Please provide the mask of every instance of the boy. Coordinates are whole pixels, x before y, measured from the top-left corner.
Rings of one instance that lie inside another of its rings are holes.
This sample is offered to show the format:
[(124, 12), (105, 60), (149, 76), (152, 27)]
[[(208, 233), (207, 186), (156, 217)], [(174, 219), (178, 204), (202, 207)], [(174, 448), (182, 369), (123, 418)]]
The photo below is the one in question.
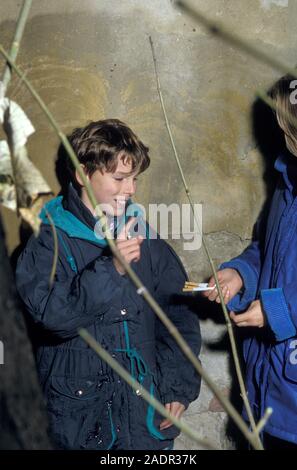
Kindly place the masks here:
[[(97, 237), (94, 232), (96, 222), (95, 213), (79, 175), (71, 169), (72, 180), (66, 197), (58, 197), (49, 202), (42, 214), (43, 222), (39, 237), (30, 239), (26, 248), (19, 259), (16, 276), (18, 289), (30, 316), (39, 330), (36, 348), (37, 365), (40, 379), (47, 401), (51, 434), (57, 447), (64, 449), (171, 449), (178, 431), (169, 421), (157, 416), (152, 408), (111, 370), (85, 343), (77, 334), (78, 328), (85, 327), (101, 345), (177, 417), (181, 416), (188, 404), (198, 396), (200, 384), (199, 378), (169, 333), (136, 290), (118, 262), (112, 256), (105, 239)], [(118, 120), (112, 119), (94, 122), (73, 132), (70, 141), (94, 192), (97, 201), (106, 213), (110, 226), (118, 235), (116, 242), (121, 253), (164, 309), (195, 353), (199, 354), (200, 336), (198, 318), (182, 303), (177, 303), (173, 294), (181, 291), (186, 275), (180, 261), (168, 244), (159, 238), (150, 240), (139, 236), (129, 239), (128, 235), (136, 219), (126, 221), (125, 213), (136, 190), (136, 177), (149, 166), (148, 149), (125, 124)], [(57, 231), (59, 243), (59, 256), (54, 285), (49, 289), (49, 280), (54, 250), (52, 230), (46, 212), (51, 214)]]
[[(231, 312), (230, 316), (236, 326), (247, 329), (243, 346), (244, 358), (246, 362), (246, 386), (256, 421), (260, 419), (267, 407), (272, 407), (273, 413), (265, 427), (264, 442), (265, 448), (287, 448), (297, 443), (297, 366), (296, 356), (297, 298), (297, 200), (296, 196), (297, 180), (297, 130), (284, 113), (289, 113), (297, 119), (296, 105), (292, 99), (293, 95), (292, 86), (294, 78), (286, 75), (273, 87), (272, 96), (276, 105), (276, 114), (279, 125), (284, 132), (287, 150), (275, 160), (275, 168), (281, 174), (272, 200), (269, 216), (265, 230), (265, 240), (255, 240), (240, 256), (222, 265), (218, 275), (218, 279), (223, 292), (224, 300)], [(216, 290), (203, 294), (212, 301), (220, 301)], [(215, 285), (212, 277), (209, 284)]]

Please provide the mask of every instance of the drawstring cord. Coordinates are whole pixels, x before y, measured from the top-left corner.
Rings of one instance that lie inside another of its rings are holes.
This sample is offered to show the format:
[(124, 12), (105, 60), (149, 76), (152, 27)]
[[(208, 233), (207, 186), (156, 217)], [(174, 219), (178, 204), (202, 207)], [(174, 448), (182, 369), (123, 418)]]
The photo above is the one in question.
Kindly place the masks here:
[(59, 239), (62, 244), (65, 251), (67, 260), (72, 270), (77, 274), (78, 272), (78, 270), (74, 259), (69, 248), (65, 242), (60, 232), (58, 230), (57, 233)]
[[(114, 351), (126, 353), (130, 361), (131, 374), (134, 380), (136, 379), (136, 368), (138, 373), (137, 380), (141, 385), (148, 374), (153, 378), (153, 374), (148, 368), (144, 360), (137, 350), (136, 348), (131, 348), (127, 321), (123, 321), (125, 338), (126, 345), (126, 349), (117, 349)], [(150, 404), (148, 407), (146, 419), (146, 424), (149, 432), (151, 436), (159, 440), (166, 440), (167, 438), (163, 436), (160, 432), (156, 427), (154, 423), (155, 408)], [(154, 385), (152, 380), (150, 387), (150, 396), (154, 398)]]
[(113, 446), (116, 440), (116, 434), (113, 421), (111, 407), (108, 407), (109, 418), (110, 420), (110, 425), (112, 437), (112, 439), (107, 449), (108, 450), (112, 449)]
[(121, 352), (126, 353), (130, 360), (131, 376), (132, 374), (133, 379), (136, 379), (136, 369), (138, 372), (137, 381), (142, 384), (144, 379), (148, 374), (148, 369), (146, 364), (143, 358), (138, 352), (136, 348), (130, 348), (130, 342), (128, 329), (128, 325), (127, 321), (124, 321), (124, 331), (125, 335), (126, 349), (116, 349), (115, 352)]

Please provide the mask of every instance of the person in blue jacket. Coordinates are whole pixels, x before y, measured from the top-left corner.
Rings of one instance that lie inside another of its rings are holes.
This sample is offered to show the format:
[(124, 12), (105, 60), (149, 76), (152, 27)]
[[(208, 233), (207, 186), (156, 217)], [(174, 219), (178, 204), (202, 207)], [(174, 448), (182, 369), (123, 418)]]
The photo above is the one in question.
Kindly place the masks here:
[[(120, 378), (78, 335), (78, 329), (84, 327), (116, 360), (175, 416), (179, 418), (191, 402), (199, 396), (200, 378), (169, 333), (136, 289), (117, 260), (113, 257), (104, 237), (100, 236), (97, 219), (81, 178), (70, 165), (71, 182), (66, 195), (57, 197), (46, 204), (41, 213), (42, 223), (39, 237), (32, 236), (18, 260), (16, 275), (17, 288), (31, 320), (39, 379), (46, 398), (52, 439), (58, 449), (172, 449), (174, 439), (180, 431), (168, 420), (164, 419)], [(118, 249), (179, 330), (195, 354), (199, 354), (201, 339), (197, 314), (188, 307), (183, 297), (179, 296), (187, 276), (179, 259), (171, 247), (159, 237), (146, 236), (148, 227), (139, 214), (130, 211), (134, 217), (127, 217), (128, 210), (132, 205), (131, 197), (135, 194), (137, 176), (149, 166), (148, 149), (124, 123), (114, 118), (90, 123), (86, 127), (75, 129), (69, 138), (98, 202), (106, 214), (110, 228), (114, 233)], [(50, 219), (54, 222), (58, 237), (58, 261), (53, 285), (49, 285), (54, 253), (54, 239)], [(143, 224), (144, 234), (128, 237), (134, 226)]]
[[(276, 83), (271, 92), (276, 106), (276, 114), (279, 126), (283, 130), (287, 149), (275, 160), (275, 168), (279, 173), (279, 180), (272, 199), (267, 224), (264, 229), (260, 220), (257, 225), (258, 236), (241, 255), (220, 266), (218, 278), (231, 318), (236, 326), (245, 329), (243, 352), (246, 365), (246, 386), (249, 398), (256, 420), (260, 420), (268, 406), (274, 410), (266, 425), (263, 437), (266, 448), (289, 447), (297, 444), (297, 254), (297, 129), (288, 116), (288, 112), (295, 120), (297, 116), (295, 90), (297, 81), (292, 77), (286, 75)], [(220, 302), (217, 289), (203, 294), (210, 300)], [(210, 280), (211, 285), (215, 284), (213, 276)], [(263, 232), (266, 237), (260, 237)]]

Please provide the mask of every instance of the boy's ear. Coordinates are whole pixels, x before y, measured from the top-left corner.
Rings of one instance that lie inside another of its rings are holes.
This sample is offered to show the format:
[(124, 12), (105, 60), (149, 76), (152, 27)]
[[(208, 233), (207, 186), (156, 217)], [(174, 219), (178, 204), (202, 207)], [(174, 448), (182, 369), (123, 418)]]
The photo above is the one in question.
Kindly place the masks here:
[[(79, 184), (79, 185), (83, 187), (84, 185), (84, 184), (77, 170), (75, 170), (75, 175), (76, 179)], [(86, 177), (88, 178), (88, 174), (87, 176), (85, 165), (81, 164), (80, 165), (80, 166), (84, 172)]]

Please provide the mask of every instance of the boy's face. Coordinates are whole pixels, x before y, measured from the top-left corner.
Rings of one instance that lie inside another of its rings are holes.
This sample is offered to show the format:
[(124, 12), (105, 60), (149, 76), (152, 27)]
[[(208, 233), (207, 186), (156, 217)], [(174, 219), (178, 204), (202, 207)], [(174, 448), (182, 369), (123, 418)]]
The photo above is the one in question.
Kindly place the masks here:
[[(110, 172), (97, 170), (91, 176), (87, 176), (98, 203), (103, 206), (102, 208), (107, 215), (114, 216), (119, 216), (124, 213), (127, 201), (135, 194), (136, 188), (136, 173), (131, 173), (132, 169), (132, 160), (120, 153), (117, 160), (117, 166), (114, 172)], [(82, 199), (86, 206), (94, 213), (94, 210), (90, 204), (84, 187), (82, 193)]]

